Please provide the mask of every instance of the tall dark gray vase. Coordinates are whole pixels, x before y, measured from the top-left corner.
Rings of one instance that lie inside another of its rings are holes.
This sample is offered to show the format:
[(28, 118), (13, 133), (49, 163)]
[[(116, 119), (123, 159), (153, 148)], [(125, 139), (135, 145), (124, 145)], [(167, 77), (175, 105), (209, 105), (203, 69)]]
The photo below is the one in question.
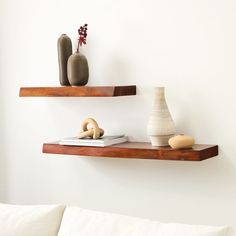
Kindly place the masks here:
[(67, 72), (69, 83), (73, 86), (83, 86), (87, 84), (88, 83), (89, 73), (88, 63), (86, 58), (83, 54), (76, 52), (69, 57), (67, 65)]
[(72, 45), (71, 40), (66, 34), (62, 34), (59, 38), (57, 42), (58, 54), (59, 72), (59, 76), (60, 84), (63, 86), (70, 86), (70, 84), (67, 75), (67, 65), (68, 59), (72, 54)]

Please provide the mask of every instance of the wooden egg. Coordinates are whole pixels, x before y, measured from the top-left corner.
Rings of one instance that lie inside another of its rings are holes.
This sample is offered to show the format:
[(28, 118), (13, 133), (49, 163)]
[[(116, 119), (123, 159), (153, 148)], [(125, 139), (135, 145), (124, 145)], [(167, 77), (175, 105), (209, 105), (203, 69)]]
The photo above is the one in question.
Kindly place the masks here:
[(193, 138), (189, 136), (185, 135), (177, 135), (175, 136), (171, 138), (170, 138), (168, 142), (170, 146), (174, 149), (183, 149), (192, 148), (192, 146), (193, 146), (195, 142)]

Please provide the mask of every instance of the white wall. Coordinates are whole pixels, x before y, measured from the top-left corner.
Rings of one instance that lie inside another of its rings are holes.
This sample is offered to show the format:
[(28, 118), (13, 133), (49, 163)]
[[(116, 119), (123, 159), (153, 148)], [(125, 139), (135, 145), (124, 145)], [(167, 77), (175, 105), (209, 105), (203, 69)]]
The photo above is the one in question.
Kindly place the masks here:
[[(204, 0), (131, 1), (88, 0), (84, 1), (68, 0), (42, 0), (38, 1), (26, 0), (1, 0), (0, 20), (1, 38), (0, 66), (1, 118), (0, 200), (5, 202), (23, 204), (56, 203), (75, 204), (87, 208), (126, 214), (160, 220), (199, 224), (210, 224), (217, 225), (228, 224), (236, 227), (236, 150), (235, 141), (236, 125), (235, 86), (236, 44), (235, 21), (236, 1)], [(153, 100), (153, 90), (154, 86), (165, 86), (168, 104), (179, 132), (193, 135), (199, 143), (208, 143), (219, 144), (220, 156), (199, 163), (143, 160), (130, 160), (51, 155), (41, 154), (42, 143), (78, 133), (81, 121), (88, 116), (94, 117), (105, 130), (124, 132), (135, 140), (147, 141), (146, 127)], [(109, 98), (18, 98), (19, 86), (43, 86), (58, 85), (58, 74), (56, 42), (61, 33), (67, 33), (76, 45), (77, 28), (84, 23), (88, 23), (88, 44), (81, 49), (88, 59), (90, 67), (90, 85), (137, 84), (138, 95), (131, 97)]]

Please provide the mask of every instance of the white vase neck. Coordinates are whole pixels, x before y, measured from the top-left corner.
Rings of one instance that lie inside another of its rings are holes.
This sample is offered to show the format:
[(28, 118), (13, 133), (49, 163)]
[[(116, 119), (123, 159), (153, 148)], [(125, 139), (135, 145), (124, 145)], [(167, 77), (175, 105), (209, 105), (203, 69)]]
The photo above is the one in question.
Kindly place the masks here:
[(158, 95), (159, 94), (163, 96), (165, 92), (165, 87), (155, 87), (155, 93)]
[(165, 88), (163, 87), (156, 87), (155, 90), (155, 99), (157, 103), (161, 102), (165, 102)]

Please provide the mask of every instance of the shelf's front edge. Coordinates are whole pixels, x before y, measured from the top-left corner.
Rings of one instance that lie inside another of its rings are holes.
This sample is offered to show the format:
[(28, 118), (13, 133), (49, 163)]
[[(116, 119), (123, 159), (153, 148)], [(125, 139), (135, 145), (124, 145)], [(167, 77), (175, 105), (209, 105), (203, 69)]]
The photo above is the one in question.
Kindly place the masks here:
[(61, 87), (21, 87), (20, 89), (19, 96), (22, 97), (106, 97), (121, 96), (136, 95), (136, 88), (135, 84), (130, 86), (96, 86), (92, 87), (88, 86), (74, 87), (69, 86)]
[(86, 156), (99, 157), (124, 158), (139, 159), (150, 159), (187, 161), (200, 161), (217, 155), (216, 148), (218, 146), (213, 146), (209, 147), (205, 152), (204, 150), (198, 151), (194, 151), (190, 149), (188, 150), (171, 150), (159, 149), (161, 150), (154, 149), (132, 148), (128, 148), (116, 146), (100, 147), (71, 146), (66, 146), (55, 143), (45, 143), (43, 146), (43, 153), (55, 154), (74, 155)]
[(19, 96), (22, 97), (109, 97), (113, 96), (113, 91), (115, 90), (111, 87), (103, 87), (99, 88), (93, 87), (72, 87), (68, 86), (70, 87), (24, 87), (20, 88), (20, 92)]

